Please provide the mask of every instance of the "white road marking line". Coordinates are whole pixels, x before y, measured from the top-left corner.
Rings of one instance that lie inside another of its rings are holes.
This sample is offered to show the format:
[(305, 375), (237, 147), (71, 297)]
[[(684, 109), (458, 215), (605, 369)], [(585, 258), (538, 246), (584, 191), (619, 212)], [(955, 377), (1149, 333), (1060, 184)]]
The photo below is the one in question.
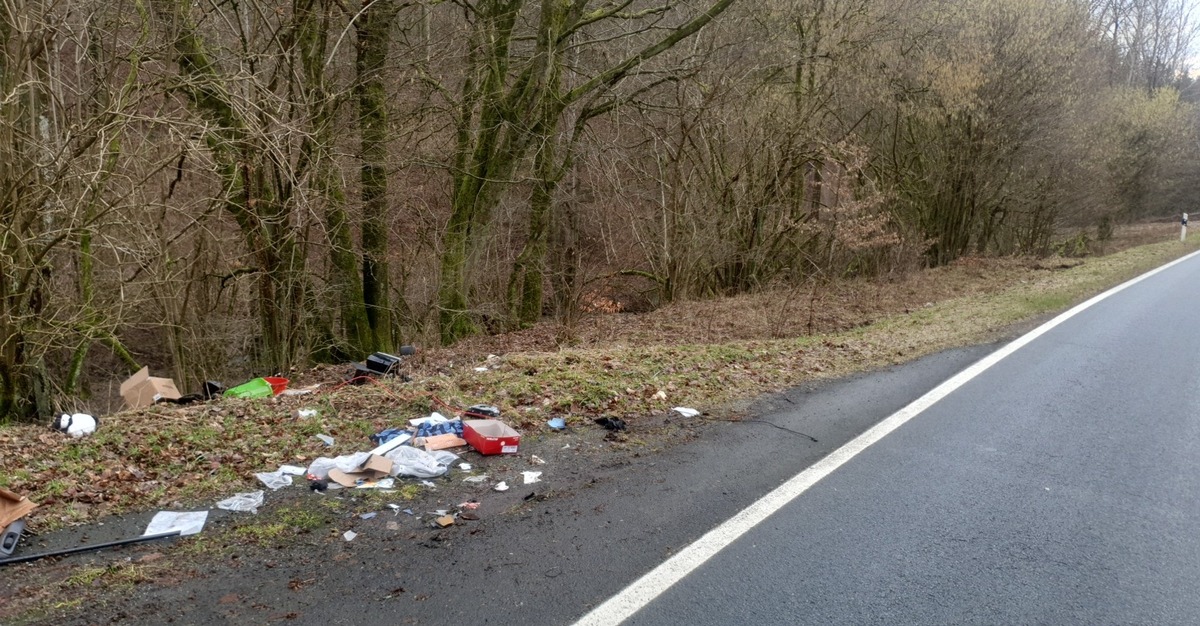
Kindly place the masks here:
[(1101, 301), (1143, 280), (1200, 254), (1195, 252), (1123, 283), (1070, 309), (991, 354), (939, 385), (790, 479), (671, 557), (581, 618), (574, 626), (609, 626), (622, 623), (723, 549), (851, 459), (998, 362), (1072, 317)]

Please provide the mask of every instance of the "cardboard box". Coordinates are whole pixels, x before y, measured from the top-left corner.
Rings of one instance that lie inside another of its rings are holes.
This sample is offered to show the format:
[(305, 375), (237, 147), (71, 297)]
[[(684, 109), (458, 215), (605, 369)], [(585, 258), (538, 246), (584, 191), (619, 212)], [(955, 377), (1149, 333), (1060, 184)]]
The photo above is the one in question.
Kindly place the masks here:
[(120, 387), (120, 394), (125, 401), (127, 407), (132, 409), (151, 405), (162, 399), (179, 399), (181, 395), (172, 379), (166, 378), (150, 377), (148, 367), (144, 367), (123, 382)]
[(467, 443), (483, 455), (508, 454), (517, 454), (521, 434), (500, 420), (488, 420), (463, 420), (464, 430), (463, 437)]
[(38, 506), (27, 498), (2, 488), (0, 488), (0, 532), (10, 524), (22, 518)]
[(329, 470), (329, 479), (344, 487), (354, 487), (359, 485), (359, 481), (372, 482), (389, 476), (393, 465), (392, 460), (373, 454), (354, 472), (348, 473), (336, 468)]

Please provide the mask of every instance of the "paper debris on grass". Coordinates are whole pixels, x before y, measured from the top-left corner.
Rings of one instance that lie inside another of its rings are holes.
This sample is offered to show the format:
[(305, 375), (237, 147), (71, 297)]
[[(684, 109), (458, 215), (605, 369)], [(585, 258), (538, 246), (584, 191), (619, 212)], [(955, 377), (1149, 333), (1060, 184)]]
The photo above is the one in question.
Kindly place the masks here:
[(181, 536), (186, 536), (196, 534), (202, 531), (207, 519), (208, 510), (193, 512), (178, 512), (160, 511), (151, 519), (143, 536), (162, 534), (178, 530)]

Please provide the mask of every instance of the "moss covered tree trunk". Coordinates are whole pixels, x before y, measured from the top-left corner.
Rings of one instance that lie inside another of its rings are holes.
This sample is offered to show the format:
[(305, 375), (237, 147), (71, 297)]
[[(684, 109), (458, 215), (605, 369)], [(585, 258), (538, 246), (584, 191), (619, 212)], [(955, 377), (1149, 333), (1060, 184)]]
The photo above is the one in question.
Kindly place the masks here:
[(365, 0), (362, 15), (356, 23), (358, 37), (357, 60), (360, 143), (360, 177), (363, 217), (361, 228), (362, 258), (362, 290), (370, 332), (371, 349), (391, 350), (394, 343), (392, 335), (392, 309), (389, 302), (388, 226), (389, 220), (388, 175), (387, 168), (389, 159), (387, 95), (383, 72), (387, 61), (391, 29), (397, 10), (394, 0)]
[(222, 181), (223, 192), (222, 205), (238, 226), (248, 250), (252, 251), (258, 273), (258, 308), (260, 320), (260, 357), (265, 367), (287, 369), (297, 358), (296, 348), (302, 343), (306, 282), (305, 275), (306, 255), (298, 241), (287, 203), (273, 183), (288, 179), (275, 169), (280, 166), (269, 158), (266, 143), (270, 138), (253, 117), (254, 104), (237, 100), (226, 88), (227, 78), (209, 56), (192, 16), (192, 4), (184, 0), (156, 0), (153, 6), (175, 28), (173, 46), (181, 74), (188, 79), (183, 89), (195, 110), (211, 122), (202, 135), (215, 161), (216, 173)]
[(301, 154), (313, 172), (313, 189), (325, 203), (324, 220), (329, 248), (329, 269), (326, 277), (329, 284), (332, 309), (336, 314), (342, 336), (333, 338), (335, 355), (339, 358), (356, 358), (369, 349), (373, 342), (352, 235), (352, 222), (346, 210), (346, 195), (334, 155), (334, 148), (337, 137), (336, 116), (339, 99), (331, 94), (325, 72), (331, 16), (339, 10), (334, 0), (297, 0), (295, 6), (296, 20), (296, 46), (304, 72), (304, 91), (310, 111), (311, 132), (306, 138)]

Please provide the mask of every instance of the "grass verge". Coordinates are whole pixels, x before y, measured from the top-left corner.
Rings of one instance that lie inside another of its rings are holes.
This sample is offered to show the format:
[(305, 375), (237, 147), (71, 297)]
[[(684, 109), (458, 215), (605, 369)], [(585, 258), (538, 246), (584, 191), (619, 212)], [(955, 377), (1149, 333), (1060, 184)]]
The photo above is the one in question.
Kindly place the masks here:
[[(717, 412), (733, 403), (818, 378), (835, 377), (906, 361), (944, 349), (996, 339), (1018, 323), (1059, 311), (1096, 293), (1196, 249), (1196, 242), (1140, 246), (1070, 266), (1064, 262), (1050, 269), (1042, 262), (990, 274), (987, 268), (966, 266), (937, 275), (947, 280), (975, 281), (976, 287), (959, 289), (965, 295), (942, 297), (914, 308), (909, 306), (856, 328), (823, 334), (777, 337), (777, 329), (750, 338), (716, 342), (676, 341), (672, 334), (637, 335), (641, 340), (565, 350), (513, 352), (485, 361), (480, 354), (467, 364), (460, 352), (453, 363), (429, 356), (411, 384), (391, 381), (376, 385), (342, 388), (316, 396), (257, 400), (224, 400), (192, 407), (159, 406), (105, 417), (96, 436), (74, 441), (44, 427), (17, 425), (0, 427), (0, 486), (27, 495), (42, 506), (30, 517), (39, 531), (93, 519), (108, 513), (162, 507), (211, 506), (215, 499), (256, 487), (254, 472), (369, 448), (368, 435), (434, 409), (485, 402), (499, 406), (510, 423), (533, 434), (553, 415), (579, 423), (601, 414), (618, 415), (630, 421), (681, 405)], [(288, 519), (246, 530), (248, 541), (270, 543), (306, 521)], [(303, 407), (319, 409), (317, 418), (293, 418), (292, 410)], [(336, 445), (326, 448), (315, 435), (333, 435)], [(732, 325), (737, 320), (726, 308), (724, 315)]]

